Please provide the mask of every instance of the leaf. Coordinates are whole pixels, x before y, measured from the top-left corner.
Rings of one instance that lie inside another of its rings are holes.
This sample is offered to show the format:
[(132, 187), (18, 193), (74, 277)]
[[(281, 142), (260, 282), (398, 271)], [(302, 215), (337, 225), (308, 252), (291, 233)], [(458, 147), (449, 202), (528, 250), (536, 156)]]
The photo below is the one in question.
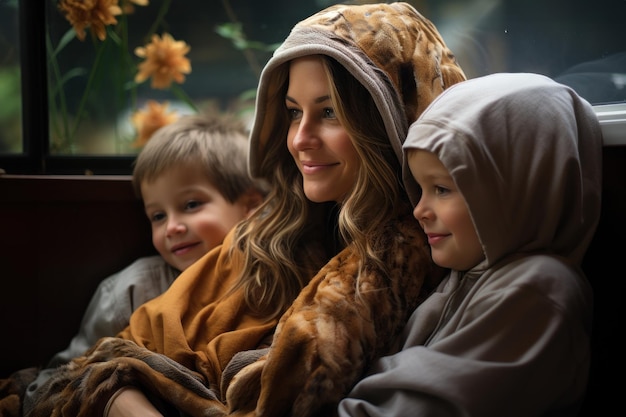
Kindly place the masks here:
[(247, 40), (243, 31), (241, 23), (225, 23), (216, 26), (215, 31), (221, 36), (230, 40), (235, 48), (239, 50), (244, 50), (248, 49), (272, 52), (280, 45), (280, 43), (270, 44), (269, 45), (259, 41), (251, 41)]
[(221, 36), (227, 39), (232, 39), (230, 40), (239, 39), (243, 38), (241, 24), (235, 23), (224, 23), (216, 26), (215, 31)]
[(55, 87), (51, 92), (53, 96), (56, 96), (66, 83), (73, 78), (80, 77), (85, 75), (89, 72), (84, 68), (77, 67), (70, 70), (62, 76), (58, 83)]
[(107, 28), (107, 39), (109, 39), (115, 43), (118, 47), (121, 47), (123, 41), (115, 31), (109, 28)]
[(67, 44), (75, 38), (76, 38), (76, 33), (74, 29), (70, 28), (63, 36), (60, 40), (58, 45), (57, 46), (53, 51), (50, 58), (55, 59), (58, 54), (64, 49)]

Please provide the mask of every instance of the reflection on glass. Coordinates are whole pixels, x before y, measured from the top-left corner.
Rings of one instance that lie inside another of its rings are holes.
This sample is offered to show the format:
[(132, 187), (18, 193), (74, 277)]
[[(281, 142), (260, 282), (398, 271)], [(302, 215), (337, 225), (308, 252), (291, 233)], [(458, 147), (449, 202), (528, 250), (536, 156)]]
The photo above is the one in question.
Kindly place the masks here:
[(411, 2), (435, 23), (450, 48), (455, 52), (463, 69), (470, 78), (496, 72), (530, 72), (543, 74), (572, 87), (592, 104), (596, 104), (626, 101), (626, 44), (622, 29), (626, 10), (626, 3), (609, 0), (597, 0), (592, 3), (584, 0), (425, 0)]
[(0, 2), (0, 154), (4, 155), (13, 154), (21, 154), (24, 148), (22, 136), (22, 119), (21, 88), (18, 19), (18, 7), (17, 0)]

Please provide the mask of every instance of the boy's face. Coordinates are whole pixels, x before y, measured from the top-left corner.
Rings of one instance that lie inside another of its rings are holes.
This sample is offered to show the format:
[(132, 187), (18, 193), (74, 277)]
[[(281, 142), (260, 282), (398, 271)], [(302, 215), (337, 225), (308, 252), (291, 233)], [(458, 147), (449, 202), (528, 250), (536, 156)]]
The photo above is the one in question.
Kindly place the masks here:
[(226, 235), (234, 225), (247, 216), (252, 209), (246, 196), (242, 196), (236, 203), (231, 203), (209, 182), (200, 170), (180, 167), (168, 170), (152, 182), (143, 182), (140, 187), (146, 214), (151, 223), (153, 244), (162, 257), (172, 266), (183, 271), (206, 253), (221, 243)]
[(428, 237), (428, 242), (431, 248), (433, 261), (440, 266), (462, 271), (468, 270), (484, 259), (483, 250), (472, 221), (464, 198), (456, 186), (448, 171), (439, 159), (433, 154), (427, 151), (410, 149), (408, 153), (408, 165), (414, 178), (422, 189), (422, 195), (413, 212), (414, 217), (418, 220)]

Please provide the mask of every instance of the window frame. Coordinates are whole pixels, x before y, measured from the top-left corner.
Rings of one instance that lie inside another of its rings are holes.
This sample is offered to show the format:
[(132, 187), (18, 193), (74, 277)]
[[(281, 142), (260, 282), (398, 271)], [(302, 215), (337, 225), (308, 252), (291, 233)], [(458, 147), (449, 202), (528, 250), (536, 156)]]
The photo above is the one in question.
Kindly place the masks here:
[(594, 110), (599, 120), (603, 134), (603, 140), (604, 146), (626, 146), (626, 103), (612, 103), (614, 104), (597, 105), (593, 105)]
[[(9, 174), (60, 175), (82, 175), (86, 174), (105, 175), (132, 175), (132, 166), (135, 156), (131, 155), (125, 156), (80, 156), (50, 155), (49, 147), (47, 75), (45, 31), (32, 29), (46, 27), (46, 9), (41, 7), (40, 0), (20, 0), (18, 5), (19, 21), (20, 53), (22, 100), (22, 130), (23, 154), (0, 155), (0, 168)], [(604, 146), (626, 146), (626, 103), (593, 105), (600, 122), (604, 137)]]
[(9, 174), (82, 175), (86, 174), (109, 175), (131, 175), (134, 156), (71, 156), (53, 155), (49, 154), (49, 145), (47, 77), (46, 68), (46, 53), (45, 30), (33, 30), (33, 28), (46, 28), (46, 11), (39, 0), (20, 0), (18, 4), (22, 101), (22, 130), (23, 154), (0, 155), (0, 168)]

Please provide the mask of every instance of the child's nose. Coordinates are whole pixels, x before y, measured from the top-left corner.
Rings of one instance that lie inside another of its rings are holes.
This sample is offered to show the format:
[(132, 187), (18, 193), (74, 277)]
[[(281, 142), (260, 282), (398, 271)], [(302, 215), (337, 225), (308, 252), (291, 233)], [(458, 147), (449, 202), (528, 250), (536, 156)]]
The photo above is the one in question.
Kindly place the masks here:
[(181, 233), (185, 231), (186, 229), (185, 224), (176, 216), (170, 216), (168, 220), (167, 229), (167, 234), (170, 235)]
[(427, 220), (432, 217), (432, 211), (428, 208), (426, 202), (425, 204), (424, 198), (421, 198), (418, 202), (418, 204), (414, 207), (413, 214), (414, 218), (418, 220), (418, 221)]

